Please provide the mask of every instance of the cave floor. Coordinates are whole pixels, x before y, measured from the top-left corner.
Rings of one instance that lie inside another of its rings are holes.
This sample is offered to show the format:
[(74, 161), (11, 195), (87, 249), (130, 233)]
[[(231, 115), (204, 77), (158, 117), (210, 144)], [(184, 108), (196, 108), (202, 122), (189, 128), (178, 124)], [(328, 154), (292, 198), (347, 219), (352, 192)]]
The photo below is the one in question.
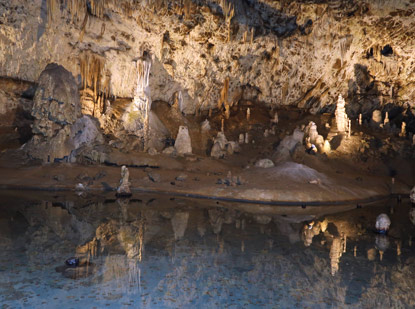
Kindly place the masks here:
[[(133, 196), (138, 196), (143, 192), (166, 193), (170, 194), (251, 201), (256, 202), (313, 202), (356, 201), (369, 198), (378, 198), (392, 194), (408, 194), (410, 188), (405, 184), (397, 181), (393, 185), (389, 176), (369, 175), (345, 163), (341, 164), (336, 160), (322, 161), (315, 156), (307, 155), (303, 163), (283, 162), (271, 168), (261, 168), (247, 165), (243, 166), (237, 164), (245, 161), (242, 154), (219, 160), (204, 157), (194, 156), (172, 158), (162, 155), (153, 156), (141, 154), (130, 160), (130, 180)], [(5, 189), (30, 190), (75, 191), (76, 184), (82, 184), (87, 192), (116, 191), (120, 178), (120, 166), (86, 165), (63, 163), (17, 167), (7, 161), (0, 164), (0, 188)], [(123, 154), (120, 160), (124, 160), (127, 155)]]

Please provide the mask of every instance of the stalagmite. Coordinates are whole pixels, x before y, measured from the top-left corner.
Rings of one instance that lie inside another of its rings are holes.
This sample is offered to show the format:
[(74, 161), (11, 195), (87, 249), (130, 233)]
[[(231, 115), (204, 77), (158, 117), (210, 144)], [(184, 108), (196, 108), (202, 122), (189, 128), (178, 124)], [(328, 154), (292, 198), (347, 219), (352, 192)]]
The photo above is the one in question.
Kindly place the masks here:
[(348, 138), (350, 138), (352, 129), (351, 128), (351, 120), (348, 120), (348, 131), (347, 129), (348, 133)]
[(249, 142), (249, 135), (246, 131), (245, 136), (245, 144), (248, 144)]
[(337, 129), (340, 132), (346, 132), (347, 130), (348, 122), (348, 118), (345, 109), (345, 101), (340, 93), (339, 95), (335, 114)]
[(190, 136), (188, 130), (189, 129), (185, 126), (180, 126), (179, 129), (175, 142), (174, 146), (178, 154), (182, 155), (185, 154), (190, 154), (192, 153), (192, 149)]
[(239, 136), (239, 144), (243, 144), (245, 141), (245, 137), (243, 133), (240, 133)]
[(184, 237), (185, 231), (186, 231), (189, 217), (189, 212), (178, 212), (172, 217), (171, 222), (174, 234), (174, 237), (176, 241), (181, 239)]
[(279, 121), (278, 114), (279, 113), (275, 112), (274, 116), (271, 120), (271, 123), (274, 124), (278, 124)]
[(381, 111), (379, 110), (375, 110), (372, 112), (372, 116), (371, 123), (373, 127), (378, 128), (382, 122), (382, 118)]
[(250, 113), (251, 115), (250, 110), (250, 108), (247, 108), (246, 117), (246, 118), (249, 122), (250, 118)]
[(116, 195), (120, 197), (127, 197), (132, 195), (131, 192), (130, 188), (129, 175), (129, 171), (128, 169), (124, 164), (121, 168), (121, 178), (119, 186), (118, 186)]
[(339, 237), (334, 237), (333, 242), (330, 250), (330, 254), (331, 274), (333, 276), (338, 272), (340, 259), (343, 253), (344, 244), (343, 243), (343, 239)]
[(206, 118), (205, 121), (202, 122), (201, 127), (201, 131), (203, 132), (207, 132), (211, 130), (211, 127), (209, 122)]
[(315, 144), (317, 139), (319, 135), (317, 129), (317, 125), (312, 121), (311, 120), (305, 129), (305, 134), (306, 138), (309, 138), (309, 142), (313, 144)]
[(362, 115), (360, 112), (359, 117), (358, 121), (360, 127), (362, 124)]
[(389, 114), (387, 111), (385, 114), (385, 118), (383, 123), (384, 127), (385, 128), (388, 124), (389, 126)]
[(380, 214), (376, 219), (376, 223), (375, 225), (377, 232), (382, 234), (386, 234), (389, 229), (391, 222), (389, 218), (386, 214)]
[(402, 122), (401, 126), (401, 130), (399, 136), (402, 137), (406, 137), (406, 123), (404, 122)]

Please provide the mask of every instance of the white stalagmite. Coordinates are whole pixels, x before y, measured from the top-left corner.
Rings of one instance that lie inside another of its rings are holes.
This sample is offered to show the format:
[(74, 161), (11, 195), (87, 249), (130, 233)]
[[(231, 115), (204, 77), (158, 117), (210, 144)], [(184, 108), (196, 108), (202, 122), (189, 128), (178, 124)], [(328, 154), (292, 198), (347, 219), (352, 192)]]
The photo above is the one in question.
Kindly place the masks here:
[(121, 168), (121, 178), (119, 186), (118, 186), (116, 195), (121, 197), (126, 196), (131, 196), (130, 184), (129, 179), (129, 171), (128, 169), (124, 164)]
[(186, 126), (180, 126), (179, 129), (175, 142), (174, 146), (178, 154), (182, 155), (183, 154), (191, 154), (192, 150), (191, 141), (188, 129)]
[(376, 224), (375, 226), (377, 231), (383, 233), (387, 232), (389, 229), (391, 222), (389, 218), (385, 213), (378, 215), (378, 217), (376, 219)]
[(337, 128), (339, 132), (346, 132), (348, 128), (348, 117), (345, 110), (345, 101), (342, 96), (343, 95), (339, 94), (335, 115)]

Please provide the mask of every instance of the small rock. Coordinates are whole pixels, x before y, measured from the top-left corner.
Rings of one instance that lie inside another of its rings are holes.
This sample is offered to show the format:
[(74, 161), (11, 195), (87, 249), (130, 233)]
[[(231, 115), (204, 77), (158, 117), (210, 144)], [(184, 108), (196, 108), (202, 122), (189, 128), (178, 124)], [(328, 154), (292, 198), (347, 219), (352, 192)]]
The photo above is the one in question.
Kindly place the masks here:
[(154, 156), (152, 155), (157, 155), (158, 153), (156, 149), (152, 147), (148, 149), (148, 154)]
[(64, 181), (65, 179), (65, 175), (61, 174), (60, 174), (53, 176), (53, 179), (56, 181)]
[(172, 146), (170, 147), (168, 147), (163, 150), (162, 153), (168, 155), (175, 155), (176, 153), (176, 149)]
[(189, 177), (185, 174), (181, 174), (175, 178), (175, 180), (180, 181), (184, 181)]
[(160, 174), (156, 173), (148, 173), (148, 177), (151, 181), (156, 182), (160, 182), (161, 178)]
[(258, 161), (255, 164), (256, 167), (265, 168), (270, 168), (275, 166), (273, 162), (269, 159), (262, 159)]

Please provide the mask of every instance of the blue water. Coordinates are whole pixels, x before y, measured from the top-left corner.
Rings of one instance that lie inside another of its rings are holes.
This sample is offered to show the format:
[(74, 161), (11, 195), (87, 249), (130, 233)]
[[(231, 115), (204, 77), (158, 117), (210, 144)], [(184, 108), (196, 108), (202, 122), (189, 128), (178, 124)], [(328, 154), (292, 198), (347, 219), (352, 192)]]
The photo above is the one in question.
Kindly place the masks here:
[[(415, 307), (415, 263), (415, 228), (409, 220), (410, 202), (405, 200), (401, 204), (391, 201), (347, 211), (340, 209), (336, 214), (326, 214), (320, 210), (315, 214), (308, 206), (303, 216), (297, 208), (283, 214), (265, 213), (263, 208), (251, 205), (248, 212), (234, 204), (219, 204), (198, 200), (174, 199), (169, 197), (141, 196), (130, 201), (124, 200), (39, 195), (34, 198), (2, 198), (0, 204), (0, 302), (3, 308), (250, 308), (260, 307), (271, 308), (364, 308)], [(387, 237), (373, 233), (375, 217), (382, 212), (391, 216), (392, 224)], [(65, 267), (65, 260), (74, 256), (79, 257), (82, 265), (76, 268)], [(327, 226), (310, 235), (309, 226)], [(340, 243), (341, 250), (335, 250)]]

